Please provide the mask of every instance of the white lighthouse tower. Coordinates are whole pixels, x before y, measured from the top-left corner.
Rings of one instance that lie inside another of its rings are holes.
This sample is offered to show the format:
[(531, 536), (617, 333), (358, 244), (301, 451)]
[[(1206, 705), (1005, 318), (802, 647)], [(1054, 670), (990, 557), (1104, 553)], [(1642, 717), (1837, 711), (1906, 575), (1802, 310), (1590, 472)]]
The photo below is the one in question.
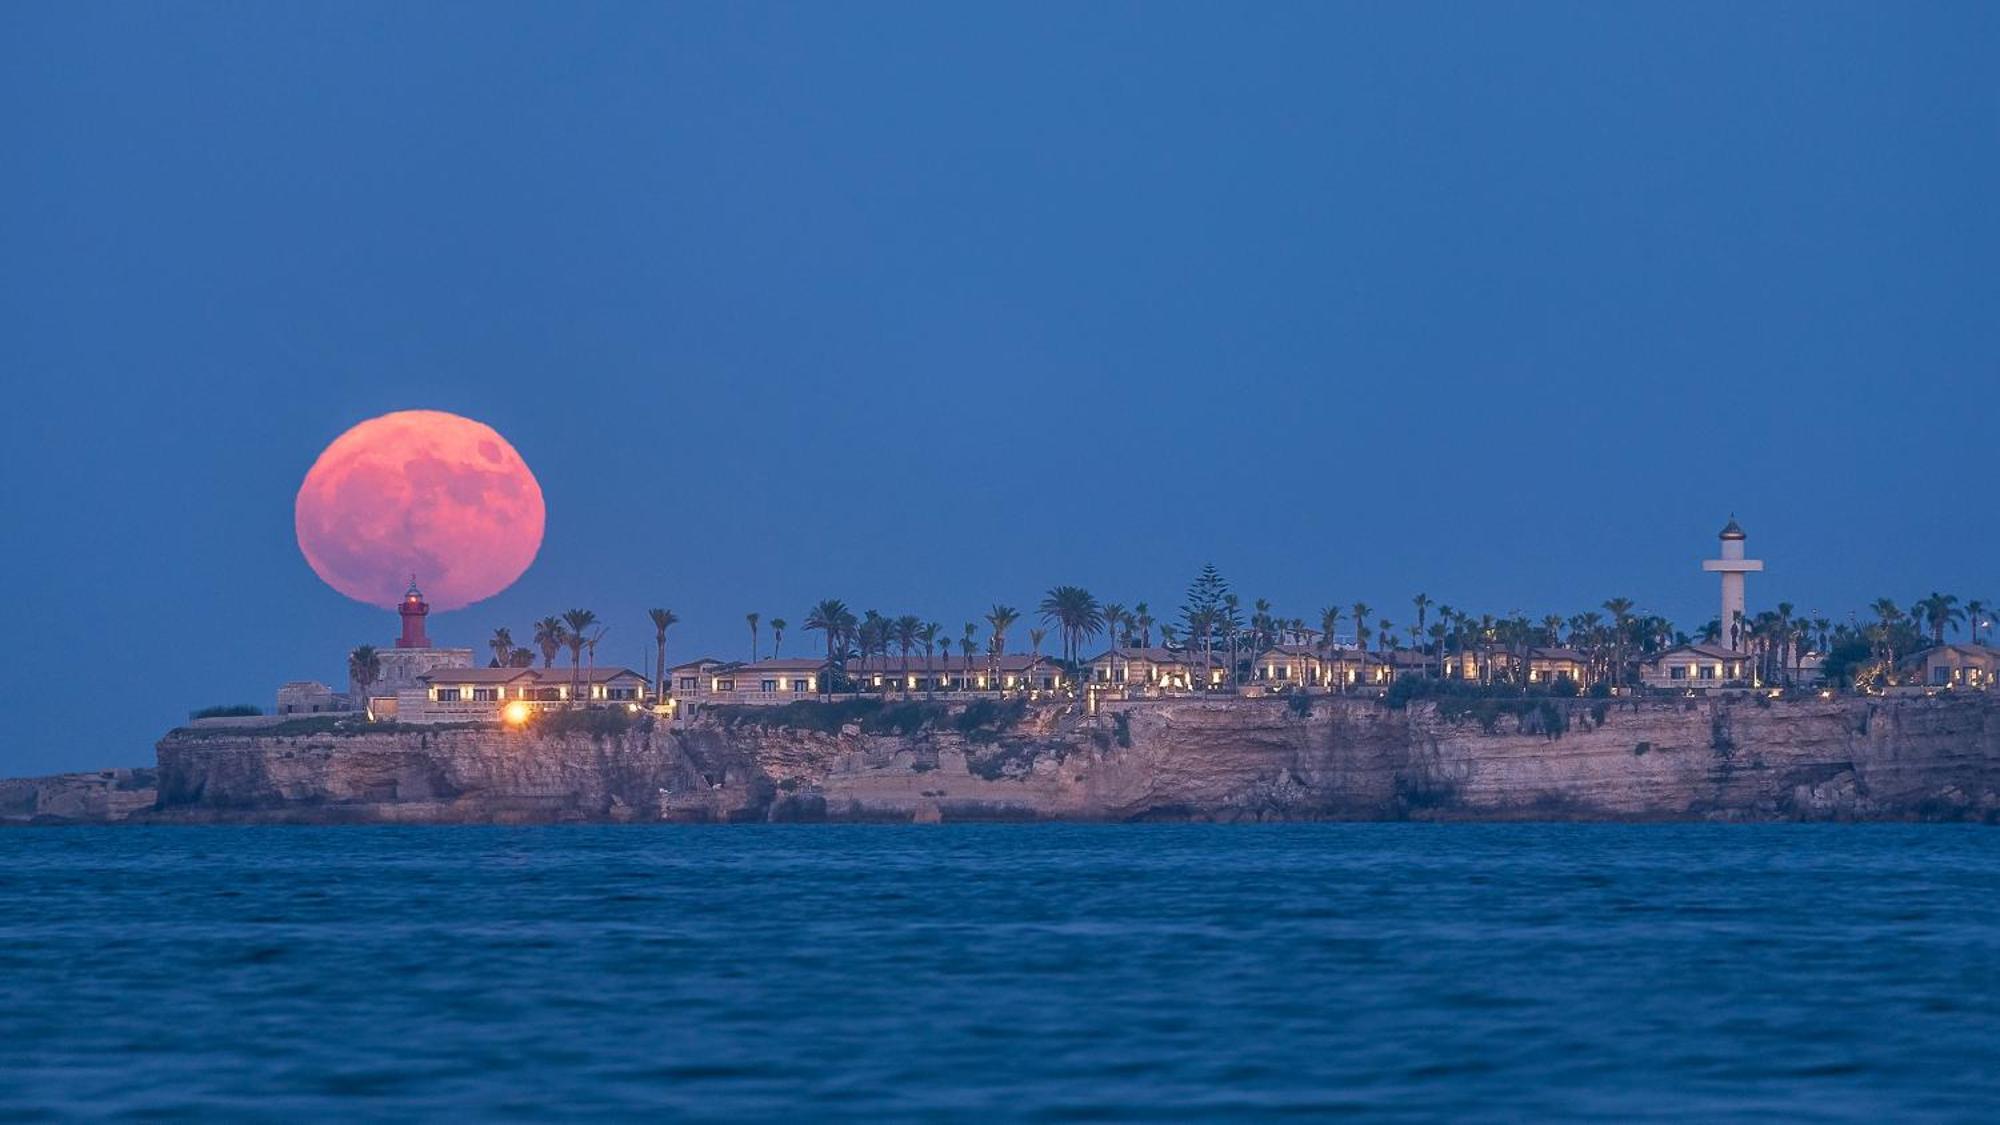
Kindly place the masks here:
[(1720, 533), (1720, 558), (1703, 561), (1703, 570), (1721, 573), (1720, 637), (1731, 649), (1744, 649), (1743, 622), (1745, 611), (1745, 574), (1763, 569), (1762, 561), (1745, 559), (1745, 533), (1733, 516)]

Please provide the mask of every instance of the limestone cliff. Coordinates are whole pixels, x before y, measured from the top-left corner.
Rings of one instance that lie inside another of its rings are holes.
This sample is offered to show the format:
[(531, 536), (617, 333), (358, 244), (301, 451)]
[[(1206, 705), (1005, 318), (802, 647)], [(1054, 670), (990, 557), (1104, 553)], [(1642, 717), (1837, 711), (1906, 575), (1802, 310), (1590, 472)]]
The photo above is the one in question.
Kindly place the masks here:
[(608, 820), (1312, 819), (1317, 818), (1604, 819), (2000, 819), (2000, 701), (1976, 697), (1778, 702), (1743, 697), (1707, 700), (1581, 701), (1512, 706), (1416, 704), (1398, 711), (1364, 700), (1316, 699), (1308, 711), (1281, 700), (1175, 701), (1112, 705), (1093, 717), (1069, 707), (967, 709), (920, 703), (851, 706), (846, 711), (722, 712), (673, 728), (642, 719), (627, 729), (559, 734), (488, 728), (316, 731), (178, 731), (159, 744), (158, 819), (457, 822)]
[(32, 778), (0, 779), (0, 823), (95, 823), (116, 822), (153, 809), (157, 799), (153, 770), (124, 768)]

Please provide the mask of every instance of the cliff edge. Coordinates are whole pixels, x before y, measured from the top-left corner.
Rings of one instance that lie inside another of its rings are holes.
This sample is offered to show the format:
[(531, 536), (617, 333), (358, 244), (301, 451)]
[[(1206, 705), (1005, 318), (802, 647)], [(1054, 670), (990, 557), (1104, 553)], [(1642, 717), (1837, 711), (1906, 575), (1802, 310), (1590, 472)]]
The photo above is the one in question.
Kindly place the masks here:
[(211, 821), (529, 823), (576, 821), (1334, 819), (1782, 820), (1787, 819), (1908, 819), (2000, 821), (2000, 699), (1944, 697), (1778, 701), (1759, 698), (1420, 702), (1401, 710), (1355, 699), (1177, 700), (1109, 704), (1092, 716), (1077, 706), (872, 700), (766, 709), (714, 707), (694, 723), (670, 724), (648, 718), (541, 723), (524, 731), (488, 726), (385, 728), (310, 721), (259, 729), (178, 729), (159, 742), (157, 805), (135, 819), (170, 822)]

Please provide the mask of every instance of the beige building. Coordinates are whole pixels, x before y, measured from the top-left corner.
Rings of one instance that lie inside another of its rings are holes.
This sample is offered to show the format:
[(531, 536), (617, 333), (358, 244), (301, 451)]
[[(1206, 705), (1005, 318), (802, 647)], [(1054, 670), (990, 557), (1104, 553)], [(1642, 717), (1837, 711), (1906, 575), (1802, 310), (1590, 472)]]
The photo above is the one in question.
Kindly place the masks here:
[(1286, 644), (1269, 647), (1253, 659), (1249, 679), (1250, 686), (1260, 691), (1272, 691), (1291, 685), (1323, 690), (1352, 690), (1387, 686), (1397, 676), (1399, 667), (1414, 670), (1418, 663), (1410, 659), (1398, 661), (1394, 655), (1387, 657), (1378, 652), (1341, 648), (1321, 650), (1305, 645)]
[(1967, 690), (1991, 690), (2000, 674), (2000, 649), (1985, 645), (1963, 644), (1946, 644), (1927, 649), (1901, 661), (1899, 667), (1906, 684), (1935, 688)]
[[(1161, 647), (1118, 647), (1107, 650), (1089, 661), (1087, 666), (1090, 685), (1100, 691), (1115, 691), (1130, 695), (1164, 695), (1191, 691), (1201, 680), (1203, 673), (1199, 658), (1182, 649)], [(1223, 684), (1227, 678), (1226, 669), (1218, 666), (1207, 671), (1212, 685)]]
[(350, 707), (347, 696), (336, 693), (326, 684), (316, 681), (291, 681), (281, 686), (277, 693), (274, 713), (278, 715), (312, 714), (349, 711)]
[[(1568, 648), (1536, 646), (1527, 651), (1527, 682), (1531, 684), (1548, 684), (1566, 676), (1580, 687), (1588, 687), (1592, 681), (1590, 661), (1585, 654)], [(1519, 653), (1496, 649), (1488, 652), (1470, 651), (1449, 656), (1445, 663), (1452, 678), (1475, 682), (1494, 680), (1513, 680), (1515, 667), (1522, 660)]]
[(862, 692), (899, 691), (968, 692), (1047, 691), (1065, 686), (1066, 677), (1058, 660), (1025, 652), (999, 656), (973, 655), (969, 670), (963, 658), (936, 657), (927, 669), (923, 656), (912, 656), (906, 666), (899, 656), (850, 665), (847, 669), (849, 681)]
[(645, 676), (622, 667), (572, 669), (556, 668), (480, 668), (440, 669), (424, 677), (421, 685), (397, 692), (394, 715), (398, 722), (418, 723), (498, 721), (544, 710), (563, 709), (578, 705), (640, 708), (646, 697), (649, 682)]
[[(1064, 687), (1064, 674), (1058, 661), (1029, 654), (1011, 654), (999, 657), (973, 656), (969, 668), (962, 657), (912, 655), (906, 664), (900, 656), (852, 662), (847, 668), (843, 696), (886, 694), (995, 693), (1048, 690)], [(780, 658), (753, 662), (725, 662), (706, 659), (683, 663), (670, 669), (671, 698), (677, 714), (684, 716), (704, 704), (777, 705), (820, 696), (834, 685), (824, 658)]]
[[(775, 658), (754, 662), (701, 663), (691, 672), (696, 687), (689, 700), (722, 703), (786, 703), (816, 695), (821, 689), (821, 680), (825, 673), (824, 659)], [(677, 702), (681, 698), (680, 685), (691, 676), (684, 666), (675, 670)]]
[(1750, 657), (1745, 653), (1717, 644), (1690, 644), (1674, 646), (1642, 664), (1642, 682), (1648, 687), (1672, 689), (1705, 690), (1715, 688), (1748, 686), (1751, 673)]

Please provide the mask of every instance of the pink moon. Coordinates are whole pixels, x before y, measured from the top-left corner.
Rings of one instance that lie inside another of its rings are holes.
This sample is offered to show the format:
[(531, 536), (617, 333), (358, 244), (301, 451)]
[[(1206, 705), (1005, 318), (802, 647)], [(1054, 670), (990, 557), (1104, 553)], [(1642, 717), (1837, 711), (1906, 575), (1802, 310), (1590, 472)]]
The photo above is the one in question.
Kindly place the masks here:
[(535, 558), (543, 537), (546, 513), (542, 490), (521, 455), (493, 427), (449, 412), (417, 410), (391, 413), (359, 423), (335, 439), (314, 462), (298, 491), (294, 523), (300, 549), (315, 573), (338, 592), (363, 603), (386, 608), (397, 604), (413, 576), (434, 611), (457, 609), (502, 592), (522, 575)]

